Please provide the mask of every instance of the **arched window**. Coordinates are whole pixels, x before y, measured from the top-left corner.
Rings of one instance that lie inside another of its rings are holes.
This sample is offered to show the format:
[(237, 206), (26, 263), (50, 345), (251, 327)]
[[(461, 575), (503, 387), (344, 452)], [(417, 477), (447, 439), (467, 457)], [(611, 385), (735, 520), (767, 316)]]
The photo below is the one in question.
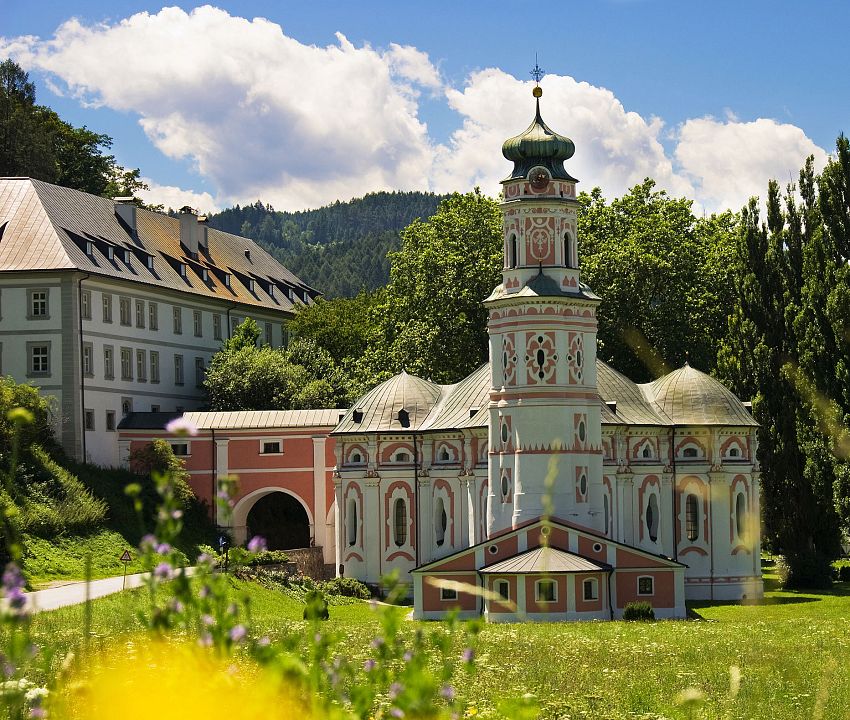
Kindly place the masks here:
[(590, 578), (583, 581), (583, 599), (586, 601), (598, 600), (598, 581), (594, 578)]
[(435, 511), (435, 540), (437, 546), (441, 546), (444, 544), (447, 525), (447, 515), (443, 498), (439, 497), (437, 499)]
[(651, 493), (648, 499), (645, 513), (646, 527), (651, 541), (656, 542), (658, 538), (658, 533), (660, 517), (657, 498), (656, 494)]
[(735, 510), (736, 527), (738, 538), (742, 539), (746, 532), (746, 499), (743, 493), (738, 493), (736, 497)]
[(683, 457), (688, 458), (695, 458), (698, 456), (698, 452), (697, 448), (693, 447), (686, 447), (683, 452)]
[(699, 533), (698, 501), (696, 495), (690, 494), (686, 497), (685, 508), (686, 536), (688, 540), (692, 542), (698, 539)]
[(604, 526), (604, 534), (607, 536), (609, 533), (610, 518), (609, 499), (607, 493), (603, 495), (603, 504)]
[(731, 447), (728, 452), (728, 456), (731, 458), (737, 458), (740, 456), (740, 452), (738, 448), (736, 447)]
[(357, 541), (357, 504), (355, 498), (350, 498), (348, 501), (348, 510), (346, 514), (347, 528), (347, 533), (348, 545), (351, 546), (355, 545)]
[(505, 601), (510, 601), (510, 585), (508, 581), (503, 579), (495, 580), (494, 586), (494, 590), (496, 594), (498, 594), (501, 599)]
[(648, 444), (644, 446), (642, 453), (642, 457), (645, 458), (651, 458), (652, 454), (652, 450)]
[(351, 456), (351, 463), (354, 464), (360, 464), (362, 461), (362, 457), (360, 453), (358, 452), (354, 452)]
[(405, 544), (407, 537), (407, 511), (405, 499), (397, 498), (394, 504), (394, 539), (396, 546), (400, 547)]
[(572, 268), (571, 248), (572, 244), (571, 240), (571, 236), (569, 232), (565, 232), (563, 238), (563, 259), (565, 267)]
[(445, 447), (443, 447), (440, 452), (439, 459), (444, 462), (450, 460), (450, 455), (448, 451)]
[(395, 454), (395, 461), (401, 463), (405, 463), (410, 461), (410, 454), (404, 451), (400, 451)]
[(517, 239), (515, 234), (511, 234), (508, 243), (508, 268), (515, 268), (517, 265)]

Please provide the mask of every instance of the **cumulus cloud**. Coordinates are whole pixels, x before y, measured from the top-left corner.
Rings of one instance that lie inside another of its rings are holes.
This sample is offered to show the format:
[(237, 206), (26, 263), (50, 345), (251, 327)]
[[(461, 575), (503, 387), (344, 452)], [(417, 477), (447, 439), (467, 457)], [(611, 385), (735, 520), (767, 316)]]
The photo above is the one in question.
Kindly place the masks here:
[[(509, 166), (500, 153), (503, 140), (522, 131), (533, 118), (532, 85), (493, 67), (471, 73), (460, 88), (448, 86), (429, 56), (417, 48), (391, 43), (388, 48), (356, 47), (340, 33), (328, 46), (305, 45), (286, 35), (278, 24), (259, 18), (249, 20), (206, 5), (188, 13), (177, 7), (135, 14), (117, 23), (85, 25), (73, 18), (60, 26), (50, 40), (29, 36), (0, 40), (0, 55), (10, 55), (28, 69), (40, 70), (52, 87), (85, 103), (135, 115), (152, 144), (168, 157), (190, 164), (215, 192), (199, 196), (152, 182), (149, 201), (211, 208), (261, 199), (283, 209), (303, 209), (381, 189), (469, 190), (476, 185), (494, 195)], [(768, 178), (789, 179), (811, 153), (820, 167), (828, 156), (799, 127), (770, 120), (694, 118), (670, 129), (662, 119), (629, 111), (610, 90), (565, 76), (549, 75), (543, 79), (542, 115), (551, 128), (574, 139), (577, 149), (567, 168), (588, 189), (599, 184), (608, 198), (620, 195), (648, 175), (671, 194), (692, 197), (706, 210), (739, 209), (752, 194), (764, 195)], [(458, 128), (442, 144), (431, 137), (420, 115), (421, 94), (443, 100), (458, 115)]]
[(170, 208), (177, 210), (185, 206), (189, 206), (199, 212), (217, 212), (221, 208), (209, 192), (199, 193), (174, 186), (160, 184), (150, 178), (142, 177), (141, 179), (150, 189), (137, 191), (137, 195), (146, 203), (155, 205), (160, 204), (166, 209)]
[(816, 170), (822, 169), (827, 160), (827, 153), (806, 136), (799, 127), (762, 118), (749, 122), (742, 122), (733, 116), (724, 121), (709, 117), (687, 120), (678, 131), (675, 155), (683, 173), (693, 181), (697, 195), (703, 204), (712, 209), (721, 208), (740, 209), (753, 194), (765, 198), (767, 179), (777, 179), (782, 187), (789, 181), (796, 182), (801, 167), (809, 155), (814, 155)]
[(27, 67), (41, 70), (64, 83), (67, 92), (84, 102), (138, 114), (145, 133), (159, 150), (171, 158), (187, 160), (217, 188), (220, 201), (260, 197), (280, 207), (301, 208), (382, 188), (427, 188), (431, 151), (425, 124), (419, 120), (415, 94), (417, 84), (432, 89), (439, 85), (439, 75), (422, 52), (395, 44), (385, 53), (367, 46), (357, 48), (339, 33), (335, 44), (322, 47), (302, 44), (284, 34), (280, 26), (263, 19), (246, 20), (207, 5), (188, 13), (178, 8), (166, 8), (155, 14), (138, 13), (116, 24), (83, 25), (73, 18), (60, 26), (50, 41), (28, 36), (0, 43), (0, 48)]

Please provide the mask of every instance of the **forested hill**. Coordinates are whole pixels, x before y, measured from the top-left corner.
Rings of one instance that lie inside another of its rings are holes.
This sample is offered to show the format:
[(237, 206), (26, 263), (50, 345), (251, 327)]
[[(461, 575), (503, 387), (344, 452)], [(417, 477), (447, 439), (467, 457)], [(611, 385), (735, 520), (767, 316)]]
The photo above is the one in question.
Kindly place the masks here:
[(388, 252), (399, 247), (399, 232), (417, 218), (427, 218), (434, 214), (443, 196), (420, 192), (377, 192), (346, 202), (338, 202), (318, 209), (294, 212), (282, 212), (260, 202), (242, 207), (237, 206), (209, 216), (209, 226), (254, 239), (303, 280), (329, 297), (351, 297), (362, 289), (371, 290), (386, 284), (389, 277)]

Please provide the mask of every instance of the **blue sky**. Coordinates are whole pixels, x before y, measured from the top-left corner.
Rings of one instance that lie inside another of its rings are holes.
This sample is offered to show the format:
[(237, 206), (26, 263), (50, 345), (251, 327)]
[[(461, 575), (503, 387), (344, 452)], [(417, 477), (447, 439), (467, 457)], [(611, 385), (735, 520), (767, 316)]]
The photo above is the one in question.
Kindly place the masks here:
[(495, 2), (220, 2), (208, 7), (127, 2), (6, 2), (0, 12), (0, 54), (11, 55), (30, 71), (43, 101), (69, 120), (112, 135), (120, 163), (141, 168), (158, 199), (169, 204), (185, 199), (208, 209), (260, 198), (291, 209), (313, 206), (383, 188), (465, 190), (476, 184), (494, 195), (506, 165), (499, 152), (500, 140), (525, 128), (533, 112), (528, 74), (536, 52), (545, 71), (543, 113), (551, 127), (574, 138), (578, 149), (571, 168), (587, 188), (600, 184), (608, 195), (619, 194), (648, 174), (672, 193), (692, 196), (703, 209), (737, 208), (751, 194), (762, 193), (769, 176), (787, 181), (810, 152), (821, 166), (839, 133), (847, 128), (850, 96), (839, 80), (850, 59), (850, 46), (844, 37), (850, 14), (847, 2), (667, 2), (659, 0), (611, 0), (538, 4)]

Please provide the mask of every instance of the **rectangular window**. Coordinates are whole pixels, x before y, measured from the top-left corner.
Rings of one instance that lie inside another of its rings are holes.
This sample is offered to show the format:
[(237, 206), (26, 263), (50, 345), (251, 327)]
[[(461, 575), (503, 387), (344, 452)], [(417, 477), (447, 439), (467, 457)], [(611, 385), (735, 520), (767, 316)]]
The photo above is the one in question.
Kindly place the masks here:
[(120, 351), (121, 369), (121, 376), (122, 380), (133, 380), (132, 367), (132, 348), (122, 347)]
[(151, 407), (151, 412), (155, 412), (156, 413), (160, 412), (160, 405), (158, 404), (152, 404)]
[(143, 300), (136, 300), (135, 305), (135, 320), (137, 328), (145, 328), (145, 304)]
[(83, 344), (82, 358), (83, 370), (83, 374), (88, 377), (92, 377), (94, 375), (93, 364), (93, 348), (92, 343), (87, 342)]
[(27, 342), (28, 356), (29, 376), (50, 376), (50, 342)]
[(270, 346), (272, 345), (272, 323), (266, 322), (264, 326), (265, 343)]
[(132, 398), (128, 397), (122, 397), (121, 404), (122, 416), (125, 416), (133, 412), (133, 403)]
[(173, 306), (173, 330), (174, 334), (182, 334), (182, 309), (178, 306)]
[(158, 307), (157, 303), (153, 302), (149, 302), (148, 307), (149, 328), (152, 330), (158, 330)]
[(84, 425), (86, 431), (95, 431), (95, 414), (94, 410), (90, 409), (86, 409), (84, 412)]
[(110, 380), (114, 379), (114, 353), (113, 346), (109, 345), (104, 347), (103, 351), (104, 353), (104, 378)]
[(102, 305), (103, 323), (112, 323), (112, 298), (111, 294), (103, 293), (102, 296)]
[(201, 311), (195, 310), (193, 313), (193, 324), (194, 336), (198, 337), (202, 337), (202, 315)]
[(147, 359), (145, 350), (140, 349), (136, 351), (136, 377), (139, 382), (146, 382), (147, 376)]
[(270, 441), (264, 439), (261, 443), (261, 454), (282, 454), (282, 441), (278, 440)]
[(112, 410), (107, 410), (105, 418), (105, 426), (106, 430), (111, 432), (115, 431), (115, 412)]
[(281, 328), (282, 347), (288, 347), (290, 338), (288, 329), (286, 325), (282, 323)]
[(88, 320), (92, 320), (91, 309), (91, 290), (83, 290), (81, 294), (81, 313), (82, 319)]
[(131, 303), (130, 298), (121, 296), (119, 299), (119, 321), (122, 326), (131, 326)]
[(195, 381), (196, 387), (202, 388), (205, 377), (204, 357), (195, 357)]
[(183, 355), (177, 354), (174, 357), (174, 381), (176, 385), (184, 385), (184, 372)]
[(452, 601), (457, 600), (457, 590), (443, 587), (440, 590), (440, 601)]
[(536, 582), (535, 591), (536, 601), (541, 603), (554, 602), (557, 600), (557, 588), (555, 580), (540, 580)]
[(220, 315), (214, 313), (213, 318), (213, 334), (215, 340), (222, 340), (222, 320)]
[(29, 300), (28, 305), (29, 315), (28, 319), (49, 319), (49, 290), (45, 289), (34, 290), (28, 290)]
[(583, 599), (587, 601), (598, 600), (598, 584), (596, 580), (591, 578), (583, 581)]
[(171, 443), (171, 448), (175, 456), (181, 457), (182, 456), (189, 456), (189, 443)]
[(654, 594), (654, 579), (650, 576), (643, 576), (638, 578), (638, 595), (649, 596)]
[(230, 334), (232, 337), (240, 323), (240, 319), (235, 316), (231, 316), (231, 323)]
[(160, 383), (159, 352), (157, 351), (150, 351), (150, 383)]

